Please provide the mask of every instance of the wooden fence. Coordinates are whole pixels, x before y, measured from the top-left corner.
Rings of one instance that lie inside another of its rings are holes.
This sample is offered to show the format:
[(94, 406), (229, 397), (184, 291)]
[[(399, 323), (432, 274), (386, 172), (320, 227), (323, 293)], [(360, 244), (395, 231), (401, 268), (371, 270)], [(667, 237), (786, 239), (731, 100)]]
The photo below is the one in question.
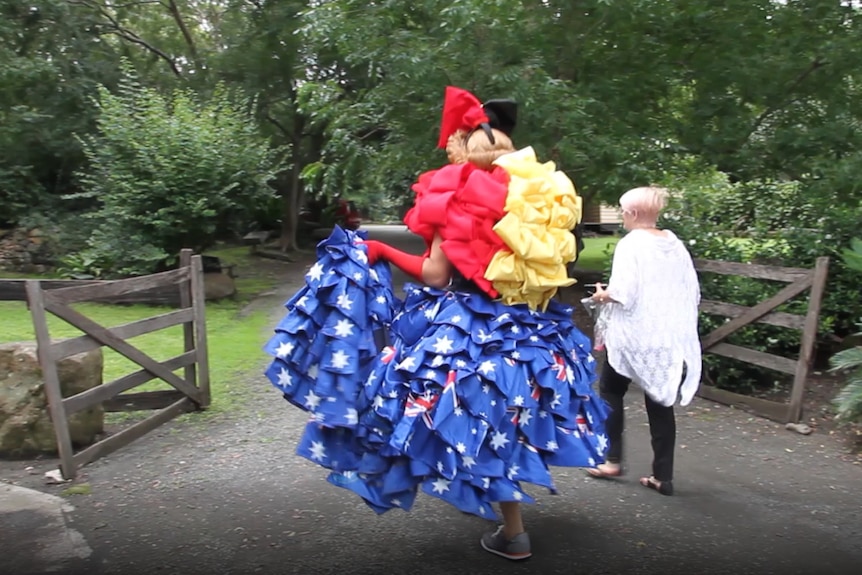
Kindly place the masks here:
[[(734, 359), (795, 376), (788, 402), (780, 402), (742, 395), (707, 385), (701, 385), (699, 393), (704, 398), (724, 404), (738, 406), (764, 417), (784, 423), (798, 423), (802, 415), (802, 403), (806, 382), (809, 375), (817, 332), (821, 303), (827, 277), (829, 257), (817, 258), (814, 269), (806, 269), (705, 260), (694, 260), (697, 271), (783, 282), (788, 284), (776, 294), (750, 308), (730, 303), (702, 300), (701, 312), (727, 317), (728, 321), (700, 339), (703, 352)], [(726, 343), (724, 339), (751, 323), (760, 323), (802, 331), (798, 356), (796, 360)], [(810, 289), (807, 311), (805, 316), (774, 311), (780, 305)]]
[[(120, 448), (185, 412), (206, 408), (211, 402), (209, 380), (205, 314), (205, 297), (202, 260), (200, 255), (192, 256), (191, 250), (182, 250), (179, 269), (141, 277), (112, 281), (88, 281), (0, 280), (0, 299), (27, 300), (31, 312), (37, 341), (37, 351), (51, 418), (55, 431), (62, 475), (67, 479), (75, 478), (80, 467)], [(63, 398), (56, 365), (61, 359), (103, 346), (109, 347), (140, 366), (140, 370), (80, 393)], [(69, 306), (84, 301), (104, 301), (144, 292), (162, 291), (171, 286), (178, 290), (179, 309), (119, 326), (104, 327)], [(108, 411), (159, 410), (152, 415), (75, 453), (71, 442), (68, 419), (70, 415), (100, 404)], [(144, 334), (157, 331), (179, 324), (183, 324), (184, 340), (183, 353), (160, 363), (125, 340)], [(47, 311), (83, 331), (83, 336), (53, 342), (48, 331)], [(154, 379), (159, 379), (173, 386), (173, 390), (123, 393)], [(183, 378), (173, 372), (183, 368)]]

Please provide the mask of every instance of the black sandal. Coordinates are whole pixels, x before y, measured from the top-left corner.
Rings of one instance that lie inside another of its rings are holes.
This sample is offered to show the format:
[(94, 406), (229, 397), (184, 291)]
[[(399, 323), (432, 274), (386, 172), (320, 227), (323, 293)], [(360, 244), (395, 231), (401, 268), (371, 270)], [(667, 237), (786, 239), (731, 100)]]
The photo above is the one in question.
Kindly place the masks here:
[(649, 477), (644, 477), (640, 478), (640, 482), (643, 486), (656, 491), (661, 494), (667, 496), (673, 496), (673, 486), (672, 481), (657, 481), (653, 475)]

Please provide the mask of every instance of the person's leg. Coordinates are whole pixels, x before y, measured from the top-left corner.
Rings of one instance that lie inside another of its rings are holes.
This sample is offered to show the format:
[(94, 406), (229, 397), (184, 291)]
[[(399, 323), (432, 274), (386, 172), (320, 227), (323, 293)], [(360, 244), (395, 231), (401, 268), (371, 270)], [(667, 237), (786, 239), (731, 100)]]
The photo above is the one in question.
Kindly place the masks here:
[(507, 539), (512, 539), (519, 534), (525, 532), (522, 519), (520, 504), (516, 502), (500, 502), (501, 513), (503, 517), (504, 533)]
[(525, 559), (531, 556), (531, 548), (528, 534), (524, 530), (520, 504), (516, 502), (501, 502), (500, 506), (503, 519), (503, 524), (494, 532), (488, 532), (481, 538), (481, 544), (484, 549), (490, 552), (512, 560), (518, 560)]
[(665, 495), (672, 495), (672, 486), (676, 430), (673, 406), (664, 406), (656, 402), (645, 393), (645, 402), (649, 423), (652, 447), (654, 455), (653, 462), (653, 474), (651, 478), (646, 478), (641, 482)]
[(594, 470), (590, 470), (590, 474), (597, 477), (610, 477), (620, 475), (623, 451), (624, 412), (623, 401), (631, 380), (616, 372), (605, 358), (600, 377), (599, 389), (602, 399), (606, 401), (610, 409), (605, 425), (609, 441), (609, 446), (606, 456), (606, 463), (598, 465)]

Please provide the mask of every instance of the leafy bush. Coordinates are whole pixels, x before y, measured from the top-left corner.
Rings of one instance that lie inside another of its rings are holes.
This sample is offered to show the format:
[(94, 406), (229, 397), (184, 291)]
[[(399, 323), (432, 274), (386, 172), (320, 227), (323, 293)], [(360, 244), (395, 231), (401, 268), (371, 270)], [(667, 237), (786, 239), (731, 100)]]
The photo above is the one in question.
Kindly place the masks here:
[[(862, 212), (858, 204), (842, 204), (835, 198), (809, 194), (808, 184), (792, 181), (757, 181), (733, 183), (722, 173), (692, 163), (670, 168), (661, 183), (675, 191), (662, 223), (686, 241), (694, 257), (721, 261), (744, 262), (811, 269), (819, 256), (830, 256), (829, 279), (822, 303), (817, 343), (825, 350), (838, 338), (849, 335), (862, 312), (862, 301), (858, 296), (858, 275), (841, 262), (841, 249), (857, 231)], [(718, 386), (737, 391), (779, 387), (790, 379), (784, 374), (709, 354), (704, 357), (707, 376)], [(734, 276), (700, 274), (703, 298), (751, 307), (776, 293), (784, 284)], [(795, 330), (756, 324), (739, 330), (727, 339), (728, 343), (792, 358), (797, 357), (801, 333)], [(780, 306), (777, 311), (805, 315), (808, 303), (807, 292)], [(703, 314), (701, 318), (701, 333), (706, 334), (725, 322), (725, 318)]]
[(101, 87), (98, 102), (98, 135), (81, 140), (90, 164), (88, 170), (79, 174), (84, 192), (68, 197), (89, 198), (97, 202), (98, 209), (88, 215), (92, 228), (86, 251), (66, 260), (68, 264), (74, 261), (89, 269), (76, 270), (103, 276), (125, 276), (152, 272), (160, 262), (176, 257), (181, 248), (188, 247), (200, 253), (219, 239), (243, 233), (250, 224), (258, 207), (271, 202), (275, 193), (269, 184), (284, 167), (281, 161), (282, 150), (274, 149), (260, 133), (252, 115), (253, 101), (236, 100), (220, 85), (206, 102), (189, 90), (178, 90), (167, 96), (139, 84), (128, 68), (116, 95)]
[[(829, 360), (834, 371), (847, 373), (847, 383), (834, 402), (837, 408), (836, 419), (847, 422), (856, 421), (862, 421), (862, 345), (855, 345), (837, 353)], [(853, 271), (862, 272), (862, 240), (855, 238), (851, 241), (851, 249), (845, 249), (843, 259), (846, 266)], [(862, 318), (857, 326), (862, 330)], [(862, 338), (862, 332), (856, 334), (856, 338)]]

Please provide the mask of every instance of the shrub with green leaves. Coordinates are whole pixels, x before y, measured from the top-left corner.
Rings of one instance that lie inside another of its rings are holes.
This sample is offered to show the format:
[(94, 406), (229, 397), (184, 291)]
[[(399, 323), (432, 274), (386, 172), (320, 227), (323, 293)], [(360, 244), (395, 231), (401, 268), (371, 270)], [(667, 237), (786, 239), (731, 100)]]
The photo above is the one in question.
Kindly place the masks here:
[(174, 258), (184, 246), (201, 252), (219, 239), (244, 234), (260, 207), (271, 203), (275, 195), (270, 183), (283, 168), (283, 150), (273, 148), (260, 132), (252, 114), (254, 102), (235, 98), (221, 85), (205, 100), (190, 90), (177, 90), (167, 96), (139, 84), (128, 68), (116, 94), (103, 87), (98, 92), (98, 134), (81, 140), (90, 165), (79, 177), (84, 191), (71, 197), (95, 200), (98, 208), (85, 216), (92, 229), (85, 252), (76, 255), (76, 262), (87, 262), (88, 269), (76, 270), (106, 277), (151, 273), (160, 262)]
[[(862, 345), (855, 345), (839, 352), (832, 357), (830, 361), (833, 371), (846, 373), (847, 379), (846, 384), (835, 400), (837, 411), (836, 416), (838, 420), (849, 422), (855, 421), (862, 422)], [(851, 242), (851, 248), (844, 251), (843, 260), (848, 268), (858, 273), (856, 277), (862, 280), (862, 240), (854, 237)], [(862, 316), (857, 326), (862, 330)], [(862, 338), (862, 331), (856, 334), (856, 338)]]
[[(811, 269), (819, 256), (830, 256), (829, 278), (821, 309), (817, 344), (827, 350), (837, 339), (852, 333), (856, 321), (862, 314), (862, 300), (858, 295), (858, 275), (841, 260), (842, 249), (858, 231), (858, 222), (862, 220), (862, 206), (810, 193), (806, 184), (793, 181), (756, 181), (733, 183), (723, 174), (713, 169), (687, 165), (671, 168), (661, 182), (674, 192), (661, 224), (672, 230), (687, 243), (694, 257), (721, 261), (744, 262)], [(707, 354), (704, 358), (707, 378), (720, 387), (742, 392), (783, 387), (789, 380), (789, 376), (738, 361)], [(752, 307), (779, 291), (785, 284), (748, 278), (703, 273), (701, 277), (702, 298)], [(773, 326), (753, 324), (736, 332), (727, 339), (728, 343), (796, 359), (801, 335), (798, 331)], [(804, 315), (808, 305), (807, 292), (779, 306), (778, 311)], [(705, 335), (726, 321), (724, 317), (701, 314), (700, 331)]]

